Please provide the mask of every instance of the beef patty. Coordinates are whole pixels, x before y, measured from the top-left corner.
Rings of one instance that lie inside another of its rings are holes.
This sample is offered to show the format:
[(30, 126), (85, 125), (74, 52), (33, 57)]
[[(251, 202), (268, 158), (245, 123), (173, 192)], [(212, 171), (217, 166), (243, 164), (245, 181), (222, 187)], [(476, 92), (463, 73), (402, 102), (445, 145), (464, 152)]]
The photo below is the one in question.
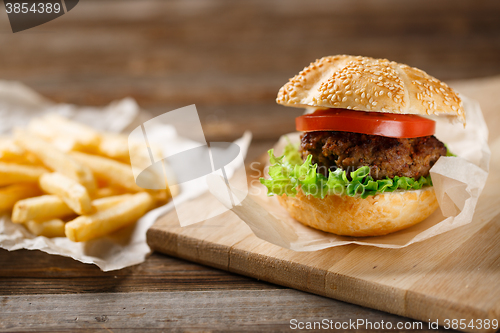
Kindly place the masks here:
[(445, 145), (433, 136), (414, 138), (393, 138), (348, 132), (330, 131), (305, 132), (301, 137), (300, 151), (304, 160), (311, 154), (313, 164), (318, 164), (318, 171), (328, 177), (328, 170), (334, 170), (338, 168), (351, 172), (362, 166), (369, 166), (371, 176), (376, 180), (387, 177), (402, 176), (417, 178), (428, 176), (431, 168), (440, 156), (445, 156), (447, 152)]

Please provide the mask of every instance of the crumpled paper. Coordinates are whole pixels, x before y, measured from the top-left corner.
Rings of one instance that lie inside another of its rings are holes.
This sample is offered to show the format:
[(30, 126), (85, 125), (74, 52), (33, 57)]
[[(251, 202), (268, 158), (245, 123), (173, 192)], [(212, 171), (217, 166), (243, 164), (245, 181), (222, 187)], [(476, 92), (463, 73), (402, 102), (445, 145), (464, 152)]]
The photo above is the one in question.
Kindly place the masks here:
[[(106, 237), (82, 243), (75, 243), (64, 237), (52, 238), (36, 237), (31, 234), (21, 225), (12, 223), (8, 215), (0, 216), (0, 248), (11, 251), (21, 249), (40, 250), (46, 253), (70, 257), (83, 263), (96, 264), (101, 270), (106, 271), (116, 270), (143, 262), (151, 251), (146, 241), (146, 233), (150, 226), (162, 215), (174, 208), (173, 201), (149, 212), (140, 219), (135, 224)], [(56, 113), (71, 119), (88, 125), (98, 130), (114, 132), (127, 132), (151, 118), (146, 112), (142, 111), (133, 99), (128, 98), (115, 102), (104, 108), (94, 107), (81, 107), (65, 104), (55, 104), (23, 85), (16, 82), (0, 81), (0, 135), (7, 135), (14, 126), (25, 126), (32, 118), (41, 116), (48, 113)], [(151, 144), (156, 145), (163, 150), (173, 149), (169, 146), (182, 145), (190, 141), (158, 125), (151, 133)], [(195, 189), (181, 186), (179, 202), (194, 198), (203, 193), (207, 189)], [(243, 137), (236, 142), (240, 147), (244, 157), (251, 140), (251, 133), (246, 133)], [(225, 167), (229, 178), (240, 165)]]
[[(468, 123), (465, 128), (460, 124), (451, 124), (447, 118), (436, 118), (436, 137), (446, 144), (459, 157), (441, 157), (430, 171), (440, 208), (424, 221), (407, 229), (383, 236), (371, 237), (351, 237), (339, 236), (314, 229), (306, 226), (293, 219), (278, 202), (276, 196), (268, 197), (266, 188), (262, 186), (256, 195), (246, 195), (237, 188), (231, 187), (233, 193), (242, 203), (233, 207), (222, 195), (228, 190), (225, 184), (219, 177), (210, 177), (210, 192), (235, 213), (250, 227), (257, 237), (282, 247), (297, 251), (314, 251), (336, 246), (351, 244), (367, 245), (385, 248), (400, 248), (421, 241), (472, 222), (476, 205), (488, 177), (488, 169), (491, 153), (487, 142), (488, 130), (478, 103), (461, 95)], [(276, 157), (281, 155), (284, 147), (289, 141), (298, 142), (300, 133), (292, 133), (281, 138), (274, 148)]]

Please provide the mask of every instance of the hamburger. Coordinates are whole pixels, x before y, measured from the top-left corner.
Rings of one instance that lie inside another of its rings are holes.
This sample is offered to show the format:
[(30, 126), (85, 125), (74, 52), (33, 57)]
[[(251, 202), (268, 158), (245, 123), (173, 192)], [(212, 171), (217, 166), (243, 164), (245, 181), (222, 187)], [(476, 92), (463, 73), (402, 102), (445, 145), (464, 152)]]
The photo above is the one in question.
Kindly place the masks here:
[(415, 225), (430, 216), (438, 207), (429, 171), (441, 156), (452, 156), (445, 144), (434, 137), (435, 125), (434, 117), (445, 117), (465, 125), (465, 115), (461, 100), (453, 90), (444, 83), (418, 69), (384, 59), (344, 55), (323, 57), (311, 64), (294, 77), (279, 90), (277, 102), (282, 105), (307, 109), (306, 114), (296, 119), (297, 130), (302, 132), (299, 146), (289, 143), (280, 157), (275, 156), (273, 150), (269, 151), (270, 158), (269, 179), (260, 178), (260, 182), (268, 188), (268, 195), (276, 195), (280, 204), (298, 221), (313, 228), (343, 236), (375, 236), (388, 234)]

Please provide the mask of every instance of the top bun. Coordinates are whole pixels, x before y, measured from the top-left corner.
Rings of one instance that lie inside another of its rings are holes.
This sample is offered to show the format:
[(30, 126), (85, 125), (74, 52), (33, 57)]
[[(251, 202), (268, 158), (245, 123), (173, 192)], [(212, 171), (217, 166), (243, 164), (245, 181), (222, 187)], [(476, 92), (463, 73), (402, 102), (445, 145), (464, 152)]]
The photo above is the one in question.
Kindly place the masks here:
[(416, 68), (390, 61), (386, 59), (376, 59), (368, 57), (341, 55), (322, 57), (307, 67), (281, 88), (277, 97), (277, 102), (286, 106), (299, 107), (340, 108), (376, 112), (383, 112), (403, 114), (432, 115), (444, 114), (465, 124), (465, 116), (461, 100), (453, 90), (444, 83)]

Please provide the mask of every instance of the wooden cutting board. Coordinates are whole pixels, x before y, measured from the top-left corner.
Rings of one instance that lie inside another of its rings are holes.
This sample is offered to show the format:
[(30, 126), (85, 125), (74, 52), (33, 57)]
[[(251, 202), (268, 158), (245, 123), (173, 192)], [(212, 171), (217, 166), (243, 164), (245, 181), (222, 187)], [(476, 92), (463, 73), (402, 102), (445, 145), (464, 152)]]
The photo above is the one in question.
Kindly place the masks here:
[[(175, 210), (160, 218), (147, 233), (148, 242), (153, 249), (166, 254), (281, 285), (423, 321), (425, 323), (439, 321), (439, 325), (446, 325), (446, 320), (461, 319), (468, 325), (474, 320), (474, 327), (478, 327), (479, 320), (500, 319), (500, 223), (499, 156), (495, 152), (490, 172), (490, 177), (478, 203), (474, 220), (470, 224), (402, 249), (384, 249), (368, 246), (351, 245), (336, 247), (315, 252), (294, 252), (269, 243), (256, 237), (247, 226), (231, 211), (198, 224), (180, 228)], [(185, 203), (195, 209), (199, 207), (211, 207), (213, 196), (206, 194), (193, 201)], [(500, 141), (491, 149), (500, 152)], [(461, 328), (465, 331), (474, 331), (469, 327)], [(496, 331), (483, 328), (478, 331)]]
[[(148, 242), (154, 250), (229, 271), (297, 289), (420, 320), (436, 322), (443, 326), (454, 319), (463, 319), (469, 325), (473, 319), (476, 330), (466, 326), (463, 331), (495, 331), (491, 327), (478, 329), (479, 320), (492, 319), (500, 320), (500, 133), (499, 99), (500, 77), (486, 79), (457, 82), (452, 86), (462, 93), (480, 102), (485, 119), (490, 129), (489, 135), (492, 157), (488, 182), (479, 200), (473, 222), (465, 226), (402, 249), (382, 249), (368, 246), (348, 245), (315, 252), (296, 252), (279, 247), (257, 238), (243, 222), (232, 212), (228, 212), (199, 224), (184, 228), (180, 228), (175, 210), (164, 216), (148, 231)], [(187, 204), (192, 209), (211, 207), (212, 196), (206, 194)]]

